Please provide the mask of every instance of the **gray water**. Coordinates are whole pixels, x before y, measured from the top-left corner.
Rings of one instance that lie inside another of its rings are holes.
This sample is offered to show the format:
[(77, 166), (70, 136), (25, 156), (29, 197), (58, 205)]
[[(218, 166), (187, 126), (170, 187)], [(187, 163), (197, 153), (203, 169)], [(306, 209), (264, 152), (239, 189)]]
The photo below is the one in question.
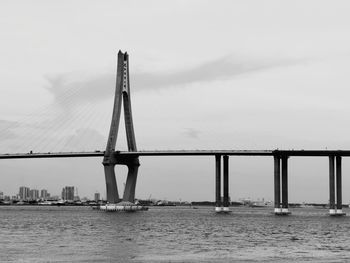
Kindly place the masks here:
[(202, 207), (194, 209), (188, 207), (160, 208), (152, 208), (148, 211), (133, 213), (107, 213), (94, 210), (87, 207), (50, 207), (28, 206), (1, 206), (0, 211), (0, 262), (7, 262), (265, 262), (350, 262), (350, 216), (340, 217), (328, 217), (326, 209), (302, 208), (292, 210), (292, 215), (284, 217), (271, 215), (272, 208), (232, 208), (233, 212), (227, 215), (215, 214), (212, 207)]

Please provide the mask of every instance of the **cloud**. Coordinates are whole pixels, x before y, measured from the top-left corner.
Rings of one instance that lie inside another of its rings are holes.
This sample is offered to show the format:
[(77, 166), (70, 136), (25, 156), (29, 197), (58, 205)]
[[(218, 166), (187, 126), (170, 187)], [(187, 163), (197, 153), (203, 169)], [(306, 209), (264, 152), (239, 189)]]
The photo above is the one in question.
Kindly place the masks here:
[[(170, 87), (185, 87), (190, 84), (198, 82), (209, 82), (234, 78), (239, 75), (252, 73), (270, 69), (284, 67), (297, 64), (305, 61), (305, 59), (293, 59), (285, 58), (281, 59), (255, 58), (247, 58), (236, 56), (227, 56), (200, 64), (195, 67), (169, 72), (139, 72), (131, 73), (130, 80), (133, 92), (148, 90), (163, 90)], [(92, 74), (71, 72), (54, 76), (45, 76), (48, 82), (47, 90), (53, 94), (56, 102), (67, 110), (73, 107), (78, 103), (85, 102), (94, 102), (114, 96), (115, 84), (116, 77), (114, 73), (102, 74)]]
[(174, 72), (164, 73), (156, 73), (152, 72), (144, 73), (138, 73), (133, 76), (133, 80), (136, 90), (147, 89), (163, 89), (168, 87), (179, 86), (185, 87), (186, 85), (198, 82), (209, 82), (228, 79), (231, 79), (239, 75), (251, 73), (276, 68), (284, 67), (296, 64), (302, 61), (298, 59), (255, 59), (227, 56), (203, 63), (195, 67)]
[(186, 128), (184, 132), (182, 133), (186, 134), (184, 135), (192, 139), (196, 139), (198, 138), (200, 133), (202, 133), (198, 130), (193, 128)]
[(47, 90), (54, 95), (55, 102), (60, 105), (64, 107), (69, 109), (74, 107), (77, 103), (82, 102), (95, 102), (109, 97), (114, 96), (115, 76), (111, 74), (91, 75), (84, 74), (80, 73), (72, 72), (53, 76), (45, 76), (46, 80), (48, 81), (48, 85), (46, 87)]

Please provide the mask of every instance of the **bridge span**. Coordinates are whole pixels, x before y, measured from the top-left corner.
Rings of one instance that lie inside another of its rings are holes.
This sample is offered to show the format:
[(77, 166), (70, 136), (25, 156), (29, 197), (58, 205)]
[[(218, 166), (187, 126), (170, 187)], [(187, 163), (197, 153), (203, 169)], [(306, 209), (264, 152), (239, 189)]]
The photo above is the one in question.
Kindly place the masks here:
[(350, 150), (280, 150), (275, 150), (166, 150), (144, 151), (139, 151), (135, 152), (129, 151), (117, 151), (114, 153), (117, 157), (118, 155), (123, 156), (202, 156), (200, 155), (209, 156), (221, 155), (236, 156), (270, 156), (281, 155), (307, 157), (336, 156), (350, 156)]
[[(153, 156), (214, 156), (218, 155), (239, 156), (270, 156), (281, 155), (292, 157), (324, 157), (335, 156), (350, 157), (350, 150), (153, 150), (149, 151), (115, 151), (113, 154), (115, 158), (128, 157)], [(99, 157), (104, 156), (105, 152), (103, 151), (91, 151), (87, 152), (58, 152), (36, 153), (32, 152), (24, 153), (16, 153), (0, 154), (0, 159), (18, 159), (41, 158), (61, 158), (84, 157)]]

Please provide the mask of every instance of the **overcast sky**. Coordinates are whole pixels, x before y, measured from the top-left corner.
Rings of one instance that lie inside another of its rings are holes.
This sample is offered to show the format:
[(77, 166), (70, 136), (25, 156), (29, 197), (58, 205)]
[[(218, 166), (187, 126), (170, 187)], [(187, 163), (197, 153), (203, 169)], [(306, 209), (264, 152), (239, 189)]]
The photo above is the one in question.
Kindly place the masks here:
[[(346, 1), (163, 1), (39, 1), (5, 1), (0, 1), (0, 153), (97, 150), (104, 150), (112, 112), (116, 67), (116, 55), (119, 49), (130, 54), (130, 69), (132, 105), (138, 150), (178, 149), (350, 149), (350, 89), (350, 3)], [(10, 195), (18, 193), (19, 186), (23, 185), (38, 189), (47, 188), (51, 194), (59, 194), (64, 185), (78, 186), (79, 195), (91, 197), (96, 190), (105, 196), (105, 184), (101, 158), (86, 159), (34, 160), (1, 160), (0, 191)], [(136, 192), (137, 197), (176, 200), (214, 200), (214, 159), (210, 157), (142, 157)], [(230, 198), (273, 199), (273, 158), (230, 157)], [(328, 158), (290, 158), (289, 202), (328, 202)], [(350, 160), (343, 159), (343, 203), (350, 202)], [(122, 191), (126, 167), (116, 167), (119, 186)], [(121, 129), (116, 147), (121, 150), (126, 149), (125, 132)]]

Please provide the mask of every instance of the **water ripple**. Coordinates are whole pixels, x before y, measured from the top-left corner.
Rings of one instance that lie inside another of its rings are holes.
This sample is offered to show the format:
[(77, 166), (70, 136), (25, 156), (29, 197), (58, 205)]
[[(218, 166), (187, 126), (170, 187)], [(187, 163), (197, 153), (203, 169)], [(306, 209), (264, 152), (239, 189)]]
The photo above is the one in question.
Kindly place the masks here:
[(0, 262), (7, 262), (198, 262), (308, 262), (312, 261), (323, 262), (343, 262), (350, 261), (350, 242), (348, 238), (350, 223), (348, 217), (334, 218), (326, 216), (326, 210), (318, 209), (295, 209), (290, 217), (276, 217), (270, 214), (270, 209), (232, 208), (234, 212), (227, 215), (215, 214), (210, 207), (196, 209), (184, 208), (151, 208), (148, 212), (132, 213), (103, 213), (84, 207), (27, 207), (0, 207)]

